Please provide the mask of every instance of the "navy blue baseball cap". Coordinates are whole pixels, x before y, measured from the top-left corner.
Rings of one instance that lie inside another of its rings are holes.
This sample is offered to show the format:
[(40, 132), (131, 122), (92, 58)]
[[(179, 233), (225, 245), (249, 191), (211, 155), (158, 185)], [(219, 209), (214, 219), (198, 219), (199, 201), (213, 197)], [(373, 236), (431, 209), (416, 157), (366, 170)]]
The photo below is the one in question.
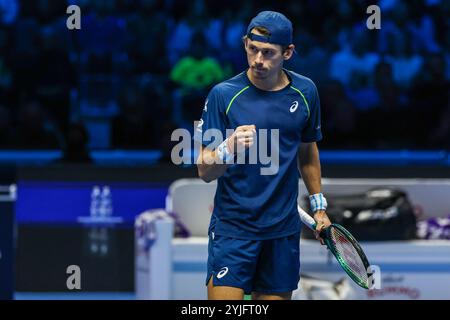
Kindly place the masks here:
[[(278, 44), (284, 46), (292, 44), (293, 33), (293, 29), (291, 21), (287, 17), (282, 14), (278, 12), (272, 11), (262, 11), (256, 16), (252, 19), (247, 29), (247, 36), (250, 40), (264, 42), (274, 44)], [(270, 35), (266, 36), (258, 35), (251, 33), (251, 30), (256, 27), (264, 27), (269, 31)]]

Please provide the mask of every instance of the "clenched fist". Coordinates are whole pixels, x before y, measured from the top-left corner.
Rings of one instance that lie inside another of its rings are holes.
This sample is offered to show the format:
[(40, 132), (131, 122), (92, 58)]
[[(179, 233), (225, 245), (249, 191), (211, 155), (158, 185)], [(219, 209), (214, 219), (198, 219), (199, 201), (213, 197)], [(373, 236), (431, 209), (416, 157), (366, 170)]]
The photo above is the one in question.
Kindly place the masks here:
[(253, 145), (256, 134), (256, 125), (244, 125), (236, 128), (235, 132), (227, 139), (227, 147), (230, 153), (235, 154), (244, 152), (248, 148), (249, 148)]

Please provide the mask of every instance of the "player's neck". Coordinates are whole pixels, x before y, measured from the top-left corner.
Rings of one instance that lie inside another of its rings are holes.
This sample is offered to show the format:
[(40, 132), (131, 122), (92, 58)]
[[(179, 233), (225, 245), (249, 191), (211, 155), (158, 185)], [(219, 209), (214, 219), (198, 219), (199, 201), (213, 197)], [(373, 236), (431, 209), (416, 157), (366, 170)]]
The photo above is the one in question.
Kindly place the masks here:
[(267, 91), (275, 91), (280, 90), (287, 86), (288, 85), (290, 80), (286, 74), (282, 69), (277, 73), (271, 77), (263, 79), (258, 79), (253, 77), (249, 69), (247, 72), (248, 79), (249, 79), (251, 83), (259, 89)]

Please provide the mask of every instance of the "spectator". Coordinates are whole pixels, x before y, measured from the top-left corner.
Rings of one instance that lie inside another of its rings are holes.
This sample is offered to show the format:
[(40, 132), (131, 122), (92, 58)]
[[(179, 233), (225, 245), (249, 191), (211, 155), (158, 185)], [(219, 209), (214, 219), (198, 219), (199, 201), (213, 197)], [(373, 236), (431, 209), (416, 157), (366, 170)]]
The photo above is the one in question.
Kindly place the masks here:
[(153, 135), (151, 112), (147, 107), (150, 104), (157, 103), (154, 101), (146, 101), (144, 95), (138, 88), (129, 86), (125, 89), (120, 99), (121, 115), (115, 118), (113, 122), (112, 137), (114, 147), (124, 149), (150, 149), (152, 144), (152, 139), (156, 139)]
[[(409, 94), (410, 98), (411, 110), (410, 116), (412, 116), (411, 125), (415, 128), (416, 132), (425, 132), (429, 134), (430, 125), (434, 128), (440, 123), (441, 117), (445, 112), (448, 105), (450, 88), (449, 82), (445, 77), (446, 66), (444, 57), (440, 54), (433, 54), (428, 56), (411, 89)], [(418, 141), (422, 146), (426, 146), (428, 135), (422, 135)]]
[(40, 27), (35, 18), (24, 18), (23, 19), (19, 19), (12, 29), (12, 47), (10, 53), (10, 60), (11, 72), (13, 76), (12, 80), (15, 87), (16, 95), (17, 96), (34, 92), (36, 86), (39, 82), (39, 74), (36, 72), (29, 72), (32, 70), (38, 65), (38, 61), (40, 44), (39, 33)]
[(142, 2), (142, 9), (130, 15), (127, 22), (127, 29), (129, 33), (129, 39), (127, 47), (127, 51), (129, 56), (129, 62), (132, 66), (132, 72), (135, 74), (149, 73), (156, 74), (165, 74), (168, 67), (167, 54), (165, 46), (165, 40), (168, 36), (168, 29), (170, 21), (163, 10), (162, 12), (161, 4), (157, 5), (156, 1), (146, 0)]
[(225, 50), (220, 50), (219, 55), (222, 61), (228, 61), (232, 67), (232, 74), (245, 70), (248, 66), (245, 56), (242, 53), (244, 49), (243, 48), (242, 36), (246, 33), (246, 25), (245, 21), (247, 21), (251, 18), (252, 10), (251, 2), (245, 2), (237, 8), (233, 7), (226, 9), (223, 15), (223, 28), (224, 46)]
[(200, 32), (194, 36), (191, 48), (190, 53), (181, 59), (173, 68), (170, 74), (171, 79), (179, 88), (177, 93), (180, 100), (178, 107), (182, 109), (181, 114), (180, 125), (188, 128), (192, 127), (193, 121), (197, 120), (198, 114), (198, 106), (204, 104), (204, 97), (208, 88), (216, 83), (221, 81), (229, 74), (230, 70), (224, 70), (215, 59), (207, 56), (204, 51), (205, 45), (205, 38)]
[(13, 126), (11, 113), (9, 109), (9, 108), (0, 105), (0, 148), (13, 148), (16, 144)]
[(357, 147), (357, 143), (354, 134), (357, 128), (357, 111), (356, 109), (346, 95), (343, 85), (338, 80), (333, 80), (323, 88), (320, 93), (323, 116), (328, 121), (324, 122), (324, 128), (329, 134), (323, 139), (323, 145), (327, 147), (352, 149)]
[(441, 150), (442, 149), (450, 150), (450, 100), (445, 111), (443, 112), (439, 122), (438, 123), (437, 127), (431, 130), (430, 139), (430, 147), (432, 148)]
[(400, 37), (390, 37), (388, 53), (386, 61), (390, 63), (392, 67), (393, 78), (396, 84), (401, 86), (403, 88), (408, 88), (422, 67), (423, 59), (419, 54), (415, 54), (412, 48), (410, 37), (406, 36)]
[(206, 11), (204, 0), (196, 0), (188, 7), (189, 11), (188, 14), (174, 25), (173, 30), (169, 35), (167, 46), (168, 59), (170, 64), (173, 65), (184, 55), (188, 53), (193, 44), (194, 36), (198, 33), (202, 33), (204, 37), (205, 43), (203, 50), (212, 50), (214, 55), (223, 49), (222, 24), (220, 20), (210, 18)]
[(326, 49), (318, 45), (316, 40), (306, 32), (295, 38), (296, 48), (297, 54), (292, 57), (291, 59), (286, 62), (286, 68), (302, 74), (310, 78), (319, 83), (327, 82), (329, 79), (330, 55)]
[(352, 74), (355, 72), (361, 73), (362, 76), (369, 77), (374, 70), (375, 66), (379, 60), (379, 56), (373, 52), (369, 52), (369, 48), (366, 36), (363, 31), (356, 29), (353, 35), (350, 48), (345, 48), (333, 54), (331, 58), (330, 71), (330, 76), (334, 79), (341, 81), (344, 85), (348, 85), (351, 79)]
[(89, 142), (89, 138), (88, 133), (84, 125), (80, 123), (71, 123), (66, 134), (65, 145), (63, 149), (63, 156), (59, 162), (66, 163), (91, 163), (92, 159), (89, 152), (87, 147)]
[(445, 77), (447, 81), (450, 81), (450, 23), (447, 28), (446, 38), (444, 54), (445, 56), (446, 66), (446, 70)]
[(76, 76), (75, 71), (69, 59), (69, 55), (64, 48), (59, 46), (56, 30), (49, 28), (42, 28), (41, 39), (41, 49), (38, 55), (38, 63), (35, 68), (36, 71), (39, 75), (39, 81), (36, 86), (36, 93), (38, 98), (47, 114), (51, 117), (53, 122), (57, 124), (61, 132), (65, 132), (68, 128), (70, 112), (70, 93), (72, 88), (76, 86)]
[(19, 10), (19, 5), (17, 0), (0, 0), (0, 23), (6, 25), (10, 25), (14, 23), (17, 17)]
[(113, 71), (114, 61), (122, 56), (125, 51), (126, 37), (126, 24), (124, 18), (114, 13), (116, 0), (95, 0), (92, 2), (94, 10), (92, 12), (82, 15), (81, 22), (82, 26), (81, 30), (77, 33), (78, 37), (78, 42), (83, 54), (83, 60), (86, 64), (88, 73), (103, 73), (108, 74)]
[(10, 89), (12, 82), (12, 76), (8, 60), (10, 59), (9, 55), (8, 46), (10, 45), (7, 30), (3, 28), (0, 28), (0, 87), (6, 90)]
[(191, 89), (204, 89), (224, 79), (226, 72), (214, 58), (206, 56), (204, 52), (206, 44), (204, 37), (201, 33), (197, 33), (193, 39), (191, 49), (189, 54), (178, 61), (171, 71), (170, 76), (171, 80), (188, 90)]
[(365, 111), (371, 110), (380, 106), (380, 98), (377, 91), (373, 84), (370, 84), (370, 79), (362, 74), (357, 72), (352, 72), (351, 79), (349, 84), (345, 90), (347, 95), (349, 99), (352, 103), (358, 110)]
[(400, 90), (394, 80), (393, 75), (392, 67), (389, 63), (385, 62), (381, 62), (376, 66), (375, 75), (375, 89), (377, 94), (378, 106), (381, 109), (394, 112), (402, 105), (400, 95)]
[(436, 29), (434, 21), (428, 13), (426, 5), (423, 1), (414, 0), (412, 5), (409, 6), (411, 14), (410, 15), (410, 19), (407, 20), (407, 29), (412, 40), (412, 46), (416, 52), (431, 53), (436, 53), (440, 51), (440, 47), (436, 41)]
[(375, 77), (375, 89), (377, 96), (378, 104), (377, 108), (373, 110), (373, 112), (369, 114), (372, 119), (373, 123), (382, 124), (382, 130), (377, 130), (377, 146), (380, 148), (397, 148), (408, 147), (417, 140), (410, 138), (415, 137), (415, 132), (411, 132), (408, 128), (411, 124), (406, 121), (399, 121), (399, 119), (407, 119), (409, 110), (405, 108), (406, 101), (402, 98), (400, 87), (394, 82), (392, 66), (386, 62), (381, 62), (376, 66)]
[(19, 122), (16, 136), (17, 140), (17, 147), (24, 149), (59, 149), (59, 142), (56, 134), (49, 129), (50, 123), (45, 118), (42, 108), (36, 100), (28, 100), (21, 106), (19, 113)]

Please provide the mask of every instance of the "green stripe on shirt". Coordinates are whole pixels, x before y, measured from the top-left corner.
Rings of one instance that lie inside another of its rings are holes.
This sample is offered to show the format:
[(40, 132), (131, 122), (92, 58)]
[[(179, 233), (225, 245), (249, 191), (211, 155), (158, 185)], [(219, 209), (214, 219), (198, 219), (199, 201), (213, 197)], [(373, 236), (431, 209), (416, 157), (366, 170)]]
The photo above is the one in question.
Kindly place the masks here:
[(310, 110), (309, 105), (305, 97), (300, 90), (292, 86), (290, 86), (290, 87), (301, 95), (306, 105), (308, 113), (308, 120), (310, 116)]
[(246, 87), (239, 91), (231, 100), (226, 110), (226, 114), (228, 114), (230, 108), (235, 99), (242, 93), (250, 87), (251, 86), (246, 86)]

